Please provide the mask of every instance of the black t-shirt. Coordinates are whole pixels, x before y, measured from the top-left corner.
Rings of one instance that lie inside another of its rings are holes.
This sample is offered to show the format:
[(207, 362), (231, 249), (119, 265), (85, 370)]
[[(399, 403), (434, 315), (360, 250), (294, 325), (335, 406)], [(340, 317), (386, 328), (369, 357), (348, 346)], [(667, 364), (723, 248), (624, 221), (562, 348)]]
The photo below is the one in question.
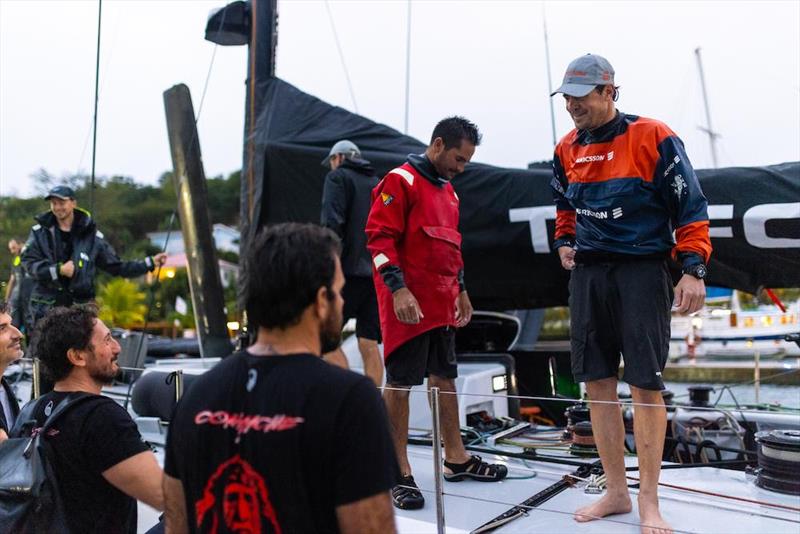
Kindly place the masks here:
[[(96, 400), (88, 400), (66, 412), (48, 431), (47, 438), (54, 453), (53, 465), (71, 532), (106, 534), (137, 532), (137, 508), (136, 501), (109, 483), (101, 473), (119, 463), (148, 449), (129, 414), (112, 399), (98, 395)], [(42, 396), (33, 415), (41, 426), (52, 411), (69, 393), (55, 391)]]
[(189, 524), (193, 531), (208, 531), (313, 532), (338, 532), (335, 507), (367, 498), (388, 490), (395, 484), (399, 473), (384, 407), (377, 389), (367, 377), (332, 366), (315, 355), (254, 356), (241, 352), (230, 356), (195, 381), (178, 405), (168, 435), (164, 472), (183, 482)]

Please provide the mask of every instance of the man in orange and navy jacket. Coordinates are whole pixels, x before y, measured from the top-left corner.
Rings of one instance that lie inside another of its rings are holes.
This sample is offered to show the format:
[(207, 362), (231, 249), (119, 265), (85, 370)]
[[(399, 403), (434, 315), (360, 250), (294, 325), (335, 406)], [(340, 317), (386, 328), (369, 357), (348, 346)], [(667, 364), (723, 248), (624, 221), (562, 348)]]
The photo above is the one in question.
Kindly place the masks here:
[[(662, 375), (669, 349), (671, 307), (681, 313), (694, 313), (704, 305), (706, 265), (711, 254), (707, 203), (680, 139), (662, 122), (616, 111), (618, 88), (614, 83), (614, 70), (606, 59), (589, 53), (571, 62), (557, 93), (562, 93), (575, 127), (556, 147), (552, 185), (557, 209), (555, 242), (563, 268), (571, 270), (570, 284), (571, 342), (572, 371), (576, 381), (585, 382), (590, 400), (608, 402), (591, 405), (593, 432), (607, 478), (608, 491), (601, 499), (575, 513), (577, 522), (631, 511), (624, 461), (624, 428), (617, 396), (617, 378), (621, 354), (625, 362), (623, 378), (630, 386), (634, 402), (645, 405), (635, 407), (634, 430), (641, 480), (638, 503), (643, 533), (672, 531), (659, 512), (657, 489), (667, 419), (660, 390), (664, 389)], [(683, 275), (674, 289), (667, 262), (670, 255), (682, 264)]]
[[(470, 320), (473, 310), (464, 283), (461, 236), (458, 230), (459, 201), (450, 181), (464, 170), (481, 139), (475, 125), (461, 117), (450, 117), (439, 122), (433, 132), (429, 146), (423, 155), (409, 155), (407, 162), (389, 172), (373, 191), (373, 204), (366, 224), (367, 246), (372, 257), (385, 357), (387, 383), (384, 398), (391, 423), (394, 443), (402, 478), (392, 492), (393, 504), (400, 509), (416, 509), (424, 507), (424, 499), (413, 478), (406, 448), (408, 436), (409, 390), (427, 377), (429, 385), (454, 394), (457, 374), (454, 328), (465, 326)], [(486, 464), (477, 456), (468, 456), (461, 440), (457, 398), (451, 394), (444, 394), (440, 399), (442, 430), (445, 452), (445, 480), (457, 481), (467, 478), (485, 481), (499, 481), (507, 475), (506, 466)]]

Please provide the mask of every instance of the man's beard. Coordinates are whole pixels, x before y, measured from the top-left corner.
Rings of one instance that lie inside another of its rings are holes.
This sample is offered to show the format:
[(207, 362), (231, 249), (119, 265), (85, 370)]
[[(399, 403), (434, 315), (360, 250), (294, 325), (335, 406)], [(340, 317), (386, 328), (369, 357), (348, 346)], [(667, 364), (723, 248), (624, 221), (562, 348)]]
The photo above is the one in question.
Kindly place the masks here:
[(112, 373), (103, 371), (92, 371), (89, 375), (96, 381), (108, 385), (113, 383), (115, 378), (120, 375), (120, 369)]
[(342, 318), (340, 313), (332, 312), (321, 326), (319, 337), (322, 354), (326, 354), (338, 348), (341, 343)]
[(103, 368), (93, 368), (89, 370), (90, 377), (97, 382), (107, 385), (112, 384), (117, 377), (121, 374), (121, 368), (117, 366), (116, 371), (112, 371), (116, 360), (113, 360), (108, 370)]

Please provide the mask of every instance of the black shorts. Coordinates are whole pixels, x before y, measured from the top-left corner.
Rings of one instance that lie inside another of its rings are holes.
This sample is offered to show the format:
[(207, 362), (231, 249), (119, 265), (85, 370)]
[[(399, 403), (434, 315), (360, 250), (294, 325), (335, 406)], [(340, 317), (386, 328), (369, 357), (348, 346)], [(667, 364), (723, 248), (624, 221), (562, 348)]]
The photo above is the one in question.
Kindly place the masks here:
[(640, 259), (639, 260), (577, 264), (570, 277), (569, 288), (572, 370), (575, 381), (585, 382), (618, 376), (621, 354), (625, 364), (622, 380), (633, 386), (650, 390), (664, 390), (662, 372), (666, 364), (669, 350), (671, 310), (673, 299), (673, 286), (666, 259)]
[(382, 342), (376, 294), (373, 279), (369, 277), (354, 277), (347, 277), (342, 293), (344, 304), (343, 313), (345, 322), (352, 318), (356, 318), (356, 337)]
[(439, 377), (453, 379), (457, 377), (457, 367), (455, 349), (455, 331), (453, 327), (440, 327), (425, 332), (407, 341), (391, 353), (386, 363), (387, 384), (398, 386), (409, 386), (420, 385), (429, 374)]

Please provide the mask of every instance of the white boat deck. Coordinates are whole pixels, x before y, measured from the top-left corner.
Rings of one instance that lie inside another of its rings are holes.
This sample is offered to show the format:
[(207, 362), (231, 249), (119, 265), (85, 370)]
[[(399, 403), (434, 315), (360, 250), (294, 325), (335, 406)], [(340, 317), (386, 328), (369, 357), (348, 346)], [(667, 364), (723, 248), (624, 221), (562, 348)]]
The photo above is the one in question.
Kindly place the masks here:
[[(510, 477), (525, 477), (537, 472), (535, 478), (506, 480), (498, 483), (486, 483), (474, 481), (444, 482), (445, 523), (447, 532), (456, 533), (471, 531), (560, 480), (562, 476), (573, 471), (573, 467), (549, 463), (528, 461), (526, 466), (521, 460), (495, 457), (491, 460), (506, 461)], [(660, 491), (662, 514), (677, 532), (708, 533), (800, 533), (800, 512), (662, 487)], [(640, 521), (635, 505), (635, 489), (631, 489), (634, 512), (585, 523), (576, 523), (571, 516), (574, 511), (601, 497), (584, 493), (583, 483), (564, 491), (522, 517), (496, 529), (498, 533), (639, 533)], [(736, 497), (800, 508), (800, 498), (764, 490), (747, 481), (744, 472), (707, 468), (662, 470), (661, 482)], [(426, 497), (425, 509), (414, 511), (396, 510), (398, 531), (408, 533), (436, 532), (436, 506), (433, 492), (434, 484), (431, 448), (410, 446), (409, 455), (415, 479)], [(636, 458), (629, 458), (629, 465), (636, 465)], [(638, 472), (629, 472), (630, 477), (638, 477)]]
[[(664, 487), (660, 488), (661, 510), (664, 517), (677, 532), (702, 533), (763, 533), (800, 533), (800, 496), (787, 495), (762, 489), (746, 478), (745, 472), (706, 467), (686, 469), (668, 469), (662, 471), (660, 482), (757, 502), (749, 502)], [(443, 482), (445, 530), (450, 533), (470, 532), (550, 486), (575, 469), (571, 466), (537, 461), (527, 461), (483, 454), (484, 460), (506, 462), (510, 478), (498, 483), (486, 483), (474, 481)], [(604, 533), (639, 534), (640, 521), (635, 505), (636, 489), (631, 490), (634, 507), (633, 512), (584, 523), (576, 523), (572, 517), (573, 512), (601, 497), (584, 493), (583, 482), (567, 489), (527, 514), (498, 528), (498, 533)], [(436, 532), (436, 511), (432, 451), (429, 446), (409, 445), (409, 456), (414, 476), (426, 499), (425, 508), (414, 511), (395, 510), (398, 532), (411, 534)], [(140, 426), (144, 439), (155, 445), (158, 461), (163, 465), (163, 446), (165, 438), (162, 425), (154, 418)], [(144, 533), (157, 523), (160, 513), (140, 502), (138, 532)], [(22, 383), (19, 396), (27, 399), (30, 385)], [(106, 388), (107, 394), (123, 393), (123, 387)], [(790, 510), (769, 506), (765, 503), (795, 508)], [(627, 458), (628, 465), (636, 465), (636, 458)], [(564, 455), (574, 461), (578, 458)], [(630, 476), (637, 477), (635, 470)]]

